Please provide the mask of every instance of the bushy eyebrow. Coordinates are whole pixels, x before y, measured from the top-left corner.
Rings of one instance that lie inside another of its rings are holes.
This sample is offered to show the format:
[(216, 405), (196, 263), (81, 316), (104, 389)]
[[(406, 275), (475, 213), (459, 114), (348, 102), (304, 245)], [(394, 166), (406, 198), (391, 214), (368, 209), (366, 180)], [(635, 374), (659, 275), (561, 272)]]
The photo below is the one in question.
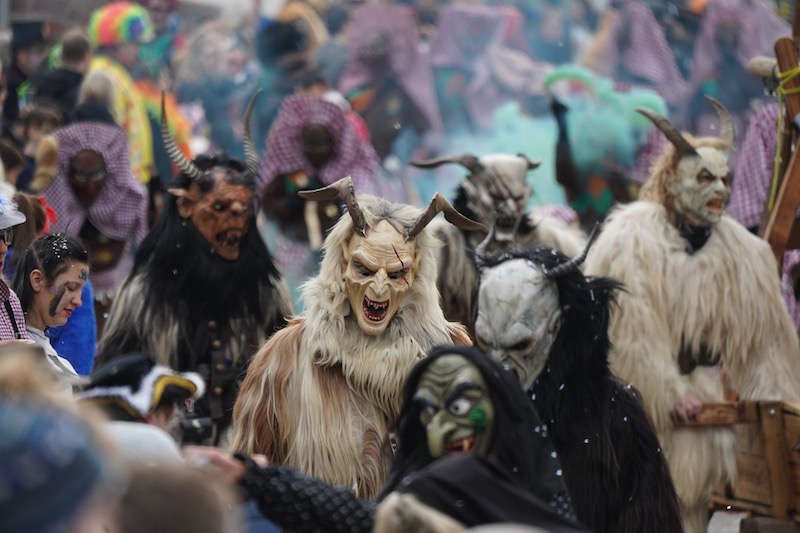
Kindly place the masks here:
[(462, 395), (464, 392), (474, 390), (482, 391), (482, 387), (474, 383), (470, 382), (464, 382), (457, 385), (447, 396), (445, 403), (446, 405), (450, 403)]

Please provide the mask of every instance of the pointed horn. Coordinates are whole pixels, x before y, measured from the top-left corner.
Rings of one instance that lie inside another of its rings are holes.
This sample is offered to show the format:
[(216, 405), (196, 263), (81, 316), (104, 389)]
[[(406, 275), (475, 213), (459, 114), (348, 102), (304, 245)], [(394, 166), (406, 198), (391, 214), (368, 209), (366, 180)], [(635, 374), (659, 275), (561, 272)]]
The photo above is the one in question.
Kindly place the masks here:
[(476, 261), (480, 261), (481, 259), (487, 255), (489, 247), (493, 241), (495, 237), (496, 231), (496, 218), (493, 217), (492, 224), (490, 230), (485, 238), (478, 244), (474, 250), (474, 254)]
[(460, 164), (472, 173), (480, 172), (483, 168), (483, 166), (477, 157), (471, 154), (462, 154), (460, 155), (451, 155), (424, 161), (415, 161), (411, 162), (411, 165), (416, 167), (425, 169), (436, 168), (445, 164)]
[(518, 157), (526, 161), (528, 166), (528, 170), (533, 170), (537, 168), (541, 165), (541, 161), (531, 161), (526, 155), (522, 153), (518, 153), (517, 156)]
[(244, 136), (243, 143), (244, 147), (245, 163), (247, 169), (253, 177), (257, 177), (260, 163), (257, 152), (253, 143), (251, 135), (251, 119), (255, 104), (259, 96), (264, 90), (258, 89), (251, 99), (246, 110), (244, 117)]
[(595, 240), (599, 232), (599, 223), (596, 223), (588, 239), (586, 246), (580, 255), (569, 260), (546, 272), (545, 271), (545, 276), (550, 279), (556, 279), (579, 269), (580, 266), (585, 260), (591, 247)]
[(160, 130), (165, 149), (170, 158), (177, 167), (184, 173), (194, 180), (200, 179), (204, 174), (193, 162), (186, 158), (180, 150), (169, 132), (167, 115), (165, 105), (165, 94), (162, 90), (161, 97), (161, 121)]
[(716, 112), (719, 118), (719, 137), (725, 142), (728, 147), (732, 147), (734, 140), (734, 133), (733, 120), (730, 114), (724, 106), (719, 101), (712, 97), (706, 95), (705, 98), (709, 104)]
[(681, 155), (697, 155), (696, 151), (676, 128), (665, 117), (646, 108), (637, 108), (637, 112), (648, 118), (658, 129), (662, 131), (667, 138), (675, 147)]
[(439, 212), (443, 213), (446, 220), (457, 227), (470, 231), (483, 230), (487, 229), (483, 225), (464, 216), (460, 213), (440, 194), (436, 193), (426, 210), (419, 216), (411, 228), (407, 229), (404, 236), (406, 241), (415, 238), (431, 221)]
[(351, 177), (347, 176), (323, 188), (309, 191), (301, 191), (297, 193), (302, 199), (324, 202), (328, 202), (338, 198), (343, 200), (351, 217), (355, 231), (365, 238), (368, 226), (364, 214), (357, 201)]

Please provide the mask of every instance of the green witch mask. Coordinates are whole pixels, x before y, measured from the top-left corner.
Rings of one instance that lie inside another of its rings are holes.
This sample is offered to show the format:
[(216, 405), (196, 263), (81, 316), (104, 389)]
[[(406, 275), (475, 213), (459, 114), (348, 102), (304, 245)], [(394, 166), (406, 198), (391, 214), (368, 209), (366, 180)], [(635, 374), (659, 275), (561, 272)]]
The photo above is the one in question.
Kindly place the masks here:
[(494, 408), (489, 395), (486, 384), (478, 368), (462, 356), (454, 354), (441, 356), (429, 365), (420, 378), (418, 388), (413, 401), (419, 406), (420, 422), (426, 430), (429, 452), (432, 457), (437, 458), (449, 453), (474, 451), (485, 456), (489, 452), (494, 422)]

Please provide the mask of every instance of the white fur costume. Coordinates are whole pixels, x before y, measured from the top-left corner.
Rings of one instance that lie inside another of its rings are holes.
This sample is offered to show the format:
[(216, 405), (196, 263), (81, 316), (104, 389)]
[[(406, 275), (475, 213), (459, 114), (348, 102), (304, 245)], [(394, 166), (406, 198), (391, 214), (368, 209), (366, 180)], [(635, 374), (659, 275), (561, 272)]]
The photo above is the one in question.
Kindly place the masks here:
[(799, 400), (800, 356), (797, 336), (782, 301), (776, 265), (768, 244), (725, 215), (714, 227), (706, 244), (690, 256), (686, 251), (686, 242), (668, 218), (667, 209), (659, 203), (639, 201), (613, 211), (590, 253), (584, 269), (587, 274), (607, 276), (622, 281), (626, 290), (619, 295), (619, 305), (613, 314), (610, 332), (612, 344), (611, 361), (615, 374), (639, 388), (655, 425), (682, 505), (687, 533), (705, 531), (706, 504), (713, 484), (731, 479), (735, 474), (734, 438), (731, 430), (723, 428), (676, 428), (669, 415), (689, 390), (705, 403), (725, 401), (719, 367), (699, 366), (688, 376), (679, 373), (678, 355), (684, 342), (696, 353), (702, 344), (721, 357), (721, 364), (744, 399)]
[[(264, 453), (270, 461), (289, 465), (331, 484), (353, 488), (359, 497), (374, 498), (382, 488), (392, 460), (388, 432), (400, 410), (405, 379), (412, 366), (432, 346), (443, 343), (470, 343), (461, 325), (446, 321), (439, 305), (436, 277), (435, 239), (424, 229), (415, 239), (419, 263), (415, 277), (391, 322), (382, 334), (374, 336), (364, 334), (353, 317), (342, 273), (343, 249), (355, 231), (349, 212), (343, 216), (325, 240), (325, 254), (319, 275), (304, 286), (305, 313), (271, 338), (253, 359), (240, 391), (234, 413), (234, 450), (250, 453)], [(389, 213), (389, 218), (407, 226), (419, 216), (420, 210), (361, 195), (358, 199), (371, 227), (380, 219), (374, 213)]]

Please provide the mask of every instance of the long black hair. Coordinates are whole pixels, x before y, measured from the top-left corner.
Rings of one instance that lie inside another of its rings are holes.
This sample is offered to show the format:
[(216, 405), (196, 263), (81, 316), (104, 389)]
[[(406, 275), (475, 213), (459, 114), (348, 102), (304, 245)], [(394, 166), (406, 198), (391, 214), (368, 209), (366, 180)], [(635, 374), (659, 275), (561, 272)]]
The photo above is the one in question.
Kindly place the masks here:
[(478, 368), (486, 383), (494, 409), (495, 418), (488, 459), (503, 470), (522, 487), (546, 502), (554, 501), (557, 494), (563, 492), (564, 487), (560, 479), (559, 464), (551, 455), (551, 447), (541, 431), (535, 431), (543, 426), (531, 403), (525, 396), (515, 376), (500, 364), (487, 356), (477, 348), (457, 345), (435, 346), (426, 358), (417, 363), (412, 370), (406, 382), (403, 407), (397, 423), (398, 448), (389, 477), (380, 497), (384, 497), (397, 488), (403, 478), (423, 468), (434, 461), (427, 446), (426, 428), (420, 423), (420, 407), (413, 400), (422, 376), (430, 365), (441, 357), (455, 354), (463, 357)]
[[(611, 312), (617, 291), (624, 289), (620, 283), (610, 278), (585, 276), (577, 267), (552, 279), (557, 287), (561, 314), (558, 334), (551, 347), (546, 364), (528, 392), (536, 410), (547, 427), (564, 469), (564, 475), (578, 518), (593, 530), (625, 532), (654, 531), (681, 531), (679, 506), (668, 468), (655, 432), (635, 388), (616, 379), (609, 367), (610, 340), (608, 332)], [(525, 259), (546, 274), (569, 260), (563, 253), (547, 248), (510, 249), (488, 257), (476, 257), (480, 268), (489, 268), (513, 259)]]
[[(130, 278), (144, 271), (149, 281), (146, 286), (151, 294), (141, 296), (156, 299), (181, 316), (197, 313), (220, 317), (226, 319), (247, 318), (263, 324), (265, 311), (260, 287), (271, 287), (280, 277), (272, 257), (260, 236), (253, 218), (241, 243), (239, 260), (226, 261), (213, 252), (210, 245), (189, 220), (182, 219), (178, 213), (176, 197), (169, 195), (165, 208), (150, 232), (138, 248)], [(203, 171), (216, 167), (228, 168), (242, 175), (235, 183), (249, 186), (253, 182), (244, 175), (245, 167), (240, 161), (228, 158), (226, 154), (197, 156), (192, 162)], [(192, 183), (190, 178), (182, 173), (169, 186), (187, 190)], [(207, 180), (199, 183), (201, 195), (210, 192), (214, 185), (213, 181)]]
[(88, 252), (74, 239), (64, 234), (50, 234), (41, 237), (34, 241), (25, 251), (17, 267), (13, 282), (13, 289), (19, 298), (23, 312), (28, 312), (33, 304), (35, 293), (30, 283), (30, 273), (34, 270), (41, 270), (49, 287), (58, 276), (67, 269), (70, 261), (88, 263)]

